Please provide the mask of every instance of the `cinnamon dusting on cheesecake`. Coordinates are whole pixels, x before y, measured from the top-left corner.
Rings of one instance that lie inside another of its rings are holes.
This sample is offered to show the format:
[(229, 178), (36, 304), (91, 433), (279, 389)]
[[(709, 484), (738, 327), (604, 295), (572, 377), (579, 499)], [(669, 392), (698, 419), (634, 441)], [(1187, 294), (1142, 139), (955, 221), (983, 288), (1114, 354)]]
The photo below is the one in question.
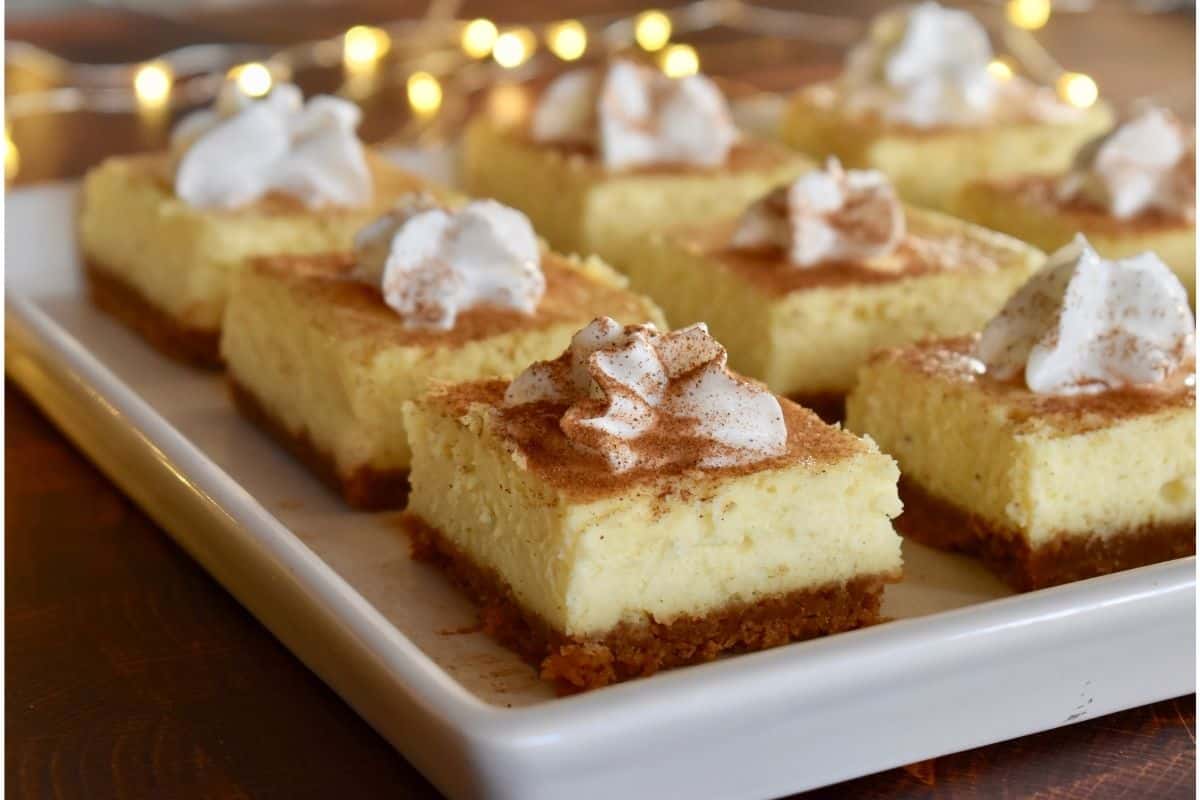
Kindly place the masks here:
[(1014, 178), (988, 180), (986, 184), (990, 191), (996, 194), (1015, 197), (1024, 205), (1053, 214), (1063, 214), (1070, 217), (1075, 227), (1088, 233), (1135, 234), (1160, 233), (1194, 229), (1194, 222), (1183, 215), (1170, 213), (1158, 208), (1150, 208), (1133, 217), (1122, 219), (1115, 217), (1105, 208), (1080, 196), (1064, 199), (1058, 193), (1058, 176), (1033, 175)]

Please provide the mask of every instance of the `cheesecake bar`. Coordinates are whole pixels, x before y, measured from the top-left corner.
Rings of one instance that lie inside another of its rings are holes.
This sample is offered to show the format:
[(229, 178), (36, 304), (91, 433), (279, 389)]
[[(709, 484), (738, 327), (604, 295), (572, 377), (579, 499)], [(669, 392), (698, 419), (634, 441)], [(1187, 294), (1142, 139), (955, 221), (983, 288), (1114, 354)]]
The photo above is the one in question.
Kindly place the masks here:
[[(485, 630), (537, 666), (542, 676), (567, 690), (589, 689), (730, 653), (762, 649), (878, 622), (882, 588), (901, 574), (899, 542), (890, 521), (899, 511), (896, 465), (871, 442), (819, 421), (815, 414), (725, 371), (722, 353), (700, 325), (669, 334), (598, 320), (580, 333), (562, 359), (533, 367), (512, 382), (493, 380), (442, 387), (405, 406), (404, 416), (413, 454), (408, 520), (415, 556), (437, 564), (478, 603)], [(672, 409), (701, 397), (701, 410)]]
[[(202, 110), (183, 120), (174, 132), (172, 152), (110, 158), (88, 172), (83, 182), (79, 232), (80, 247), (92, 301), (171, 357), (200, 366), (220, 367), (218, 345), (222, 318), (233, 278), (248, 258), (265, 255), (325, 253), (349, 248), (355, 233), (403, 195), (422, 187), (424, 182), (366, 151), (353, 133), (358, 111), (346, 101), (317, 97), (304, 106), (294, 86), (277, 86), (268, 100), (251, 102), (228, 87), (217, 104), (223, 111)], [(288, 135), (280, 121), (308, 127)], [(275, 140), (293, 137), (292, 150)]]
[(1194, 303), (1196, 262), (1194, 134), (1162, 109), (1150, 109), (1111, 133), (1081, 149), (1070, 172), (970, 182), (960, 193), (952, 206), (956, 215), (1017, 237), (1050, 252), (1068, 244), (1077, 233), (1083, 233), (1101, 255), (1117, 259), (1148, 251), (1156, 253), (1177, 275)]
[(791, 263), (784, 249), (738, 245), (739, 221), (688, 227), (651, 235), (625, 268), (634, 287), (655, 299), (675, 325), (703, 321), (727, 348), (732, 367), (832, 419), (840, 419), (843, 396), (853, 387), (858, 370), (873, 350), (930, 337), (963, 334), (978, 330), (1045, 259), (1041, 252), (1017, 240), (935, 212), (896, 205), (904, 225), (889, 249), (851, 255), (832, 253), (803, 266)]
[(1018, 76), (998, 77), (988, 70), (993, 55), (986, 31), (967, 13), (926, 2), (886, 11), (872, 23), (870, 35), (850, 52), (841, 78), (799, 89), (786, 111), (781, 133), (784, 142), (815, 158), (838, 157), (847, 167), (880, 170), (889, 176), (906, 202), (946, 211), (961, 186), (974, 179), (1066, 170), (1079, 146), (1111, 126), (1114, 115), (1103, 101), (1083, 110), (1058, 102), (1052, 90), (1032, 84)]
[[(539, 113), (505, 121), (485, 113), (473, 118), (466, 131), (463, 158), (463, 183), (469, 194), (496, 198), (525, 212), (553, 247), (562, 252), (599, 255), (620, 269), (643, 233), (685, 222), (699, 223), (732, 215), (756, 197), (812, 166), (808, 160), (776, 143), (737, 135), (720, 107), (690, 126), (696, 130), (727, 130), (726, 141), (719, 143), (702, 142), (717, 156), (703, 159), (688, 151), (648, 148), (652, 158), (624, 159), (625, 139), (616, 135), (604, 137), (556, 130), (537, 136)], [(539, 108), (566, 108), (553, 85), (544, 94)], [(679, 113), (674, 105), (661, 113)]]
[(598, 260), (582, 261), (545, 252), (541, 259), (546, 291), (532, 314), (487, 306), (465, 310), (448, 330), (409, 327), (385, 302), (378, 289), (354, 277), (356, 257), (349, 253), (308, 256), (278, 256), (255, 259), (237, 277), (229, 303), (220, 348), (239, 409), (282, 442), (355, 507), (380, 509), (403, 506), (411, 453), (399, 410), (404, 402), (420, 395), (436, 382), (512, 375), (534, 360), (558, 354), (578, 328), (599, 313), (608, 313), (630, 323), (663, 321), (654, 304), (626, 290), (625, 280)]
[[(1150, 334), (1140, 345), (1121, 335), (1080, 336), (1081, 317), (1056, 330), (1061, 339), (1043, 339), (1023, 377), (998, 374), (985, 358), (1029, 346), (1032, 337), (1015, 336), (991, 353), (981, 350), (979, 335), (921, 343), (875, 353), (863, 369), (847, 404), (847, 428), (870, 436), (900, 463), (904, 512), (895, 524), (902, 535), (933, 546), (977, 555), (1019, 590), (1040, 588), (1195, 553), (1195, 396), (1193, 356), (1184, 352), (1173, 372), (1161, 368), (1161, 359), (1143, 358), (1146, 369), (1121, 365), (1103, 385), (1094, 373), (1078, 381), (1084, 361), (1062, 351), (1083, 341), (1116, 343), (1121, 352), (1091, 349), (1093, 364), (1145, 356), (1145, 341), (1163, 342)], [(1185, 350), (1191, 337), (1185, 293), (1176, 282), (1170, 314), (1181, 320), (1178, 338)], [(1111, 318), (1075, 298), (1084, 313), (1110, 327)], [(1123, 382), (1141, 370), (1138, 382)]]

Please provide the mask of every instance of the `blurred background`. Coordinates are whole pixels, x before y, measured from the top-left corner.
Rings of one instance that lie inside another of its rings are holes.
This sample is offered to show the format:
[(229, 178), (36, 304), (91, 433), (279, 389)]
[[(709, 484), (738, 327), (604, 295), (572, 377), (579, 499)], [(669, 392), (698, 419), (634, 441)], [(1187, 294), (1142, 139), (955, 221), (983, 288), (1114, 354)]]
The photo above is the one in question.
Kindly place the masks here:
[[(243, 0), (86, 2), (79, 0), (17, 0), (7, 3), (6, 106), (6, 175), (22, 183), (77, 175), (103, 155), (162, 147), (172, 119), (188, 109), (208, 102), (222, 79), (233, 76), (247, 92), (266, 91), (273, 82), (292, 79), (308, 91), (336, 92), (360, 102), (366, 112), (362, 132), (367, 141), (435, 144), (452, 140), (463, 119), (483, 102), (523, 103), (522, 87), (542, 82), (563, 69), (630, 49), (644, 51), (668, 72), (682, 74), (699, 69), (723, 79), (746, 124), (767, 124), (778, 94), (836, 73), (847, 46), (860, 37), (870, 17), (892, 4), (870, 0), (818, 0), (790, 5), (713, 0), (655, 8), (630, 0), (525, 0), (518, 2), (380, 0), (265, 2)], [(958, 4), (980, 17), (990, 29), (997, 51), (996, 69), (1027, 74), (1058, 89), (1071, 102), (1088, 105), (1099, 93), (1123, 111), (1151, 98), (1192, 121), (1195, 114), (1195, 4), (1152, 0), (998, 0)]]

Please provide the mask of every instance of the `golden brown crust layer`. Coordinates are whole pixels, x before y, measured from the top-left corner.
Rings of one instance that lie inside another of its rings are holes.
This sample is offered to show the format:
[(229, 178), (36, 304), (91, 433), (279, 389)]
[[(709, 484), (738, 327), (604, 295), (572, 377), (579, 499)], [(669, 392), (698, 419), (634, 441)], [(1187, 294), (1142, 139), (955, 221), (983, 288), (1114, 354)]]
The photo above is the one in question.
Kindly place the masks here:
[(902, 476), (899, 485), (904, 511), (894, 522), (899, 533), (920, 543), (946, 550), (964, 552), (977, 557), (1017, 590), (1025, 591), (1052, 586), (1196, 554), (1195, 521), (1171, 525), (1150, 525), (1103, 536), (1061, 533), (1049, 543), (1035, 548), (1017, 531), (1002, 528), (929, 493), (913, 480)]
[(772, 249), (738, 249), (728, 246), (737, 222), (682, 230), (675, 233), (679, 246), (696, 255), (714, 261), (770, 296), (783, 296), (796, 291), (853, 286), (890, 284), (947, 271), (993, 272), (1004, 267), (997, 249), (986, 242), (960, 233), (931, 229), (910, 211), (908, 233), (894, 252), (879, 259), (881, 265), (886, 262), (887, 269), (875, 268), (863, 262), (832, 261), (805, 268), (797, 268), (788, 262), (784, 254)]
[(1176, 410), (1195, 408), (1195, 386), (1187, 386), (1183, 374), (1161, 386), (1128, 388), (1087, 395), (1060, 396), (1036, 394), (1017, 381), (998, 381), (980, 372), (982, 365), (971, 356), (978, 334), (969, 336), (923, 342), (900, 348), (881, 350), (872, 355), (870, 363), (891, 361), (920, 374), (986, 392), (1006, 408), (1008, 420), (1018, 427), (1025, 423), (1047, 424), (1065, 432), (1079, 434), (1109, 426), (1115, 421)]
[(228, 381), (235, 406), (242, 415), (278, 442), (325, 483), (341, 495), (347, 504), (360, 510), (388, 510), (402, 508), (407, 502), (409, 489), (408, 470), (379, 470), (362, 466), (347, 476), (340, 471), (333, 456), (323, 451), (304, 433), (295, 434), (270, 413), (252, 392), (237, 381), (233, 375), (228, 375)]
[(484, 631), (540, 669), (541, 678), (554, 682), (563, 693), (599, 688), (612, 683), (653, 674), (664, 669), (710, 661), (724, 653), (754, 651), (878, 623), (884, 585), (899, 579), (891, 575), (862, 576), (844, 584), (797, 591), (749, 604), (734, 604), (715, 612), (663, 622), (650, 618), (639, 624), (624, 623), (603, 636), (582, 638), (566, 636), (520, 606), (507, 584), (493, 571), (476, 563), (438, 532), (415, 516), (406, 513), (403, 524), (411, 539), (413, 558), (439, 566), (477, 604)]
[(84, 271), (92, 304), (109, 314), (138, 334), (157, 350), (170, 358), (193, 366), (211, 369), (221, 369), (223, 365), (219, 350), (220, 331), (190, 327), (157, 306), (140, 292), (100, 264), (84, 256)]
[(1158, 209), (1150, 209), (1133, 218), (1123, 219), (1115, 217), (1106, 209), (1079, 198), (1060, 200), (1057, 191), (1059, 176), (1036, 175), (987, 181), (987, 187), (995, 193), (1012, 196), (1024, 204), (1047, 213), (1069, 216), (1073, 227), (1086, 233), (1102, 233), (1110, 235), (1140, 235), (1194, 230), (1194, 222), (1183, 216), (1171, 214)]
[(538, 403), (503, 409), (503, 397), (508, 381), (498, 379), (460, 384), (435, 390), (426, 399), (439, 404), (448, 416), (462, 417), (472, 405), (481, 404), (498, 410), (498, 431), (506, 445), (520, 452), (528, 469), (549, 485), (578, 500), (587, 500), (619, 493), (641, 485), (660, 485), (665, 493), (686, 496), (705, 492), (719, 481), (735, 476), (803, 464), (835, 463), (863, 452), (866, 446), (855, 436), (825, 423), (813, 412), (784, 398), (780, 402), (788, 432), (787, 450), (781, 455), (750, 464), (700, 470), (683, 463), (613, 472), (601, 456), (580, 450), (568, 441), (558, 425), (566, 408), (560, 404)]
[(350, 277), (355, 261), (351, 253), (310, 256), (276, 256), (254, 259), (249, 267), (283, 282), (294, 292), (310, 295), (325, 307), (324, 319), (316, 322), (337, 331), (340, 338), (362, 338), (374, 347), (393, 346), (433, 346), (452, 347), (520, 330), (538, 330), (565, 323), (582, 325), (601, 315), (633, 319), (644, 315), (647, 302), (627, 289), (601, 284), (554, 253), (543, 252), (542, 268), (546, 281), (546, 291), (534, 314), (528, 315), (513, 309), (489, 307), (467, 309), (458, 315), (453, 329), (448, 331), (424, 330), (407, 327), (396, 313), (384, 303), (377, 288)]

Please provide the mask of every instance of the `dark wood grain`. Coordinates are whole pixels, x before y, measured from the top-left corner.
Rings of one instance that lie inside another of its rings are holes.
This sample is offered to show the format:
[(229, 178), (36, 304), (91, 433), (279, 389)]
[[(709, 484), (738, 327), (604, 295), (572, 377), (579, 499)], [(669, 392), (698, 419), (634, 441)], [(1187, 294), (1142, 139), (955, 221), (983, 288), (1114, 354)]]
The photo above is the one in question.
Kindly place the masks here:
[[(6, 590), (6, 789), (11, 798), (437, 797), (436, 790), (253, 619), (59, 434), (18, 389), (6, 384)], [(1193, 797), (1195, 778), (1195, 698), (1190, 696), (812, 791), (813, 798), (1016, 798)], [(333, 30), (349, 22), (400, 15), (410, 6), (372, 2), (280, 19), (278, 24), (246, 26), (235, 17), (167, 22), (109, 10), (36, 23), (8, 20), (8, 37), (41, 41), (64, 54), (95, 59), (139, 58), (176, 44), (260, 34), (264, 41)], [(1151, 19), (1118, 15), (1105, 3), (1087, 38), (1078, 19), (1067, 20), (1047, 34), (1071, 66), (1090, 71), (1121, 101), (1150, 81), (1186, 98), (1194, 85), (1194, 25), (1190, 18)], [(22, 154), (21, 183), (77, 175), (105, 154), (152, 148), (166, 131), (130, 118), (74, 115), (23, 120), (12, 131)], [(831, 48), (798, 48), (787, 69), (766, 69), (757, 60), (739, 76), (776, 89), (787, 86), (794, 72), (830, 58)], [(566, 4), (538, 0), (521, 6), (520, 16), (552, 18), (569, 5), (573, 14), (634, 4), (582, 0)], [(381, 98), (367, 135), (379, 139), (393, 126), (399, 97)], [(514, 17), (514, 9), (468, 2), (461, 13)], [(811, 3), (865, 12), (879, 3)], [(36, 78), (9, 73), (9, 92)]]

